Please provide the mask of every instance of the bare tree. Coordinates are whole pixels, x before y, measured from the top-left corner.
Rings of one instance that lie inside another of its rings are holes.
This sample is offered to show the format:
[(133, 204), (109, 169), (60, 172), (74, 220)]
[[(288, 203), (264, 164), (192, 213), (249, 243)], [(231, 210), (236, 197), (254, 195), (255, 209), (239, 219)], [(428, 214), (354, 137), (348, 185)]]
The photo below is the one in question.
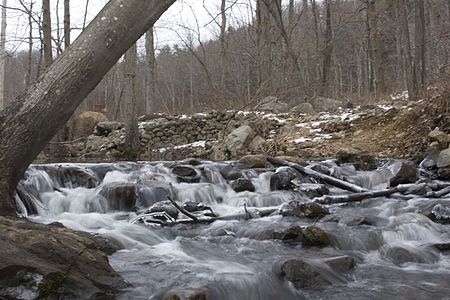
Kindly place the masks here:
[(325, 47), (323, 50), (322, 78), (322, 86), (321, 91), (324, 96), (329, 96), (330, 92), (330, 79), (331, 61), (333, 49), (332, 23), (331, 16), (331, 0), (325, 0), (326, 16), (325, 42)]
[(70, 44), (71, 40), (70, 34), (71, 32), (71, 27), (70, 29), (71, 24), (70, 19), (70, 0), (64, 0), (64, 36), (65, 48), (68, 48)]
[(422, 94), (426, 86), (426, 41), (425, 37), (426, 33), (425, 18), (425, 5), (423, 0), (415, 0), (415, 71), (418, 88)]
[(124, 78), (125, 80), (125, 96), (127, 101), (126, 112), (126, 127), (125, 146), (127, 159), (131, 161), (137, 161), (140, 145), (137, 121), (137, 110), (138, 106), (136, 94), (136, 80), (137, 58), (137, 45), (133, 43), (133, 46), (126, 52), (124, 64), (125, 74)]
[(157, 74), (155, 48), (154, 29), (152, 26), (146, 33), (145, 47), (146, 51), (146, 60), (147, 66), (145, 74), (145, 89), (146, 87), (145, 101), (146, 113), (149, 113), (151, 109), (151, 104), (155, 102), (156, 92)]
[(52, 40), (51, 21), (50, 4), (50, 0), (42, 0), (42, 11), (43, 21), (42, 26), (43, 38), (43, 42), (44, 64), (47, 69), (53, 62), (52, 45)]
[(5, 215), (15, 215), (16, 210), (14, 196), (14, 192), (27, 167), (50, 140), (61, 126), (69, 119), (77, 107), (121, 56), (129, 48), (155, 23), (164, 11), (173, 4), (176, 0), (129, 0), (125, 2), (120, 0), (110, 0), (87, 28), (83, 31), (70, 48), (59, 57), (56, 63), (51, 65), (37, 83), (27, 89), (0, 113), (0, 193), (3, 197), (0, 201), (0, 214)]
[(7, 23), (6, 18), (7, 0), (3, 0), (2, 5), (3, 3), (2, 10), (2, 16), (0, 38), (0, 110), (1, 112), (4, 108), (5, 104), (5, 73), (6, 51), (6, 29)]
[(226, 54), (227, 56), (226, 34), (227, 19), (226, 16), (226, 0), (221, 0), (221, 8), (220, 10), (221, 14), (220, 37), (219, 36), (220, 42), (220, 64), (221, 70), (220, 87), (222, 95), (223, 98), (225, 90), (226, 89), (225, 84), (225, 83), (227, 64), (227, 59)]

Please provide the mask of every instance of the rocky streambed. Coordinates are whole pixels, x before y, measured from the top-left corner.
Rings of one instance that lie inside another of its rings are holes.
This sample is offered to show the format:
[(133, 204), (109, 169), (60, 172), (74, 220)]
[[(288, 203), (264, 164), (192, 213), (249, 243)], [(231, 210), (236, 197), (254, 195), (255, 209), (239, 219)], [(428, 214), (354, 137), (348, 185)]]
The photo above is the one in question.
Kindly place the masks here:
[[(242, 157), (239, 161), (215, 162), (191, 159), (175, 162), (156, 162), (88, 164), (48, 164), (31, 166), (19, 186), (17, 200), (22, 213), (34, 222), (59, 225), (89, 233), (102, 243), (100, 249), (107, 252), (111, 266), (129, 284), (97, 283), (97, 289), (78, 287), (84, 290), (83, 299), (98, 296), (99, 286), (114, 285), (121, 290), (114, 296), (120, 299), (386, 299), (445, 299), (450, 293), (450, 233), (449, 182), (437, 179), (437, 169), (428, 161), (420, 166), (405, 160), (376, 160), (361, 170), (359, 165), (331, 160), (303, 162), (292, 158), (271, 159), (259, 155)], [(40, 280), (23, 285), (1, 281), (0, 293), (1, 297), (31, 299), (40, 295)], [(50, 292), (59, 297), (71, 296), (56, 283)], [(96, 265), (101, 256), (88, 255), (87, 264)], [(93, 281), (95, 273), (88, 269), (82, 275)], [(23, 269), (9, 269), (14, 276)], [(34, 276), (48, 276), (35, 271)]]

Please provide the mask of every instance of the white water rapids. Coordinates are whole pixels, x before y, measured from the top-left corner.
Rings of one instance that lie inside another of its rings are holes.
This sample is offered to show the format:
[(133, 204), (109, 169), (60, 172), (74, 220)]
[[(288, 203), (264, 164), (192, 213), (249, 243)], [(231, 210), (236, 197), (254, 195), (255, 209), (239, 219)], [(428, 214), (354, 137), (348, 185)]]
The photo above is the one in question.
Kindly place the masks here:
[[(163, 185), (172, 184), (178, 202), (195, 201), (207, 205), (218, 215), (238, 214), (244, 212), (244, 206), (258, 208), (275, 207), (292, 200), (307, 202), (311, 200), (306, 194), (296, 190), (270, 190), (270, 177), (275, 170), (240, 170), (244, 177), (252, 180), (255, 191), (235, 192), (219, 170), (229, 163), (204, 162), (194, 167), (201, 176), (199, 183), (180, 182), (172, 172), (170, 163), (154, 163), (32, 165), (21, 183), (24, 192), (21, 198), (17, 198), (22, 212), (34, 221), (44, 223), (59, 222), (69, 228), (99, 234), (123, 248), (109, 257), (111, 265), (133, 286), (118, 295), (118, 299), (163, 299), (168, 291), (189, 291), (206, 289), (211, 299), (437, 299), (450, 299), (450, 257), (429, 245), (450, 242), (450, 226), (435, 223), (421, 214), (438, 202), (448, 206), (450, 199), (405, 198), (395, 196), (368, 200), (355, 204), (330, 206), (331, 214), (322, 220), (314, 220), (276, 215), (248, 220), (220, 220), (210, 224), (178, 225), (170, 227), (148, 226), (130, 223), (142, 210), (165, 198)], [(349, 254), (356, 259), (357, 265), (350, 274), (331, 274), (333, 284), (320, 289), (297, 289), (289, 282), (278, 277), (274, 270), (274, 263), (289, 256), (315, 259)], [(332, 246), (323, 248), (305, 247), (300, 244), (288, 243), (266, 238), (268, 233), (295, 225), (306, 226), (314, 223), (326, 231), (332, 239)], [(368, 188), (384, 188), (386, 183), (385, 171), (359, 172), (334, 166), (339, 172), (352, 172), (353, 181)], [(395, 265), (387, 254), (394, 247), (405, 249), (418, 259)], [(108, 194), (115, 186), (136, 186), (136, 195)], [(370, 224), (353, 222), (359, 218), (370, 220)], [(298, 174), (301, 182), (312, 182), (307, 178), (303, 178)], [(126, 197), (136, 198), (131, 206)], [(329, 187), (333, 193), (343, 193), (339, 190)]]

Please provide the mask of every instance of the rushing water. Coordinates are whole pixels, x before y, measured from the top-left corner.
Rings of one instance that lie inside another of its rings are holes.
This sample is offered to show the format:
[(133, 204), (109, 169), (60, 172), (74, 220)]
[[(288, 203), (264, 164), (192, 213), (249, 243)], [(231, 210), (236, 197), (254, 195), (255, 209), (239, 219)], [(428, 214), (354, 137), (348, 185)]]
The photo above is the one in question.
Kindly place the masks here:
[[(170, 163), (141, 163), (38, 165), (30, 167), (20, 185), (18, 202), (22, 212), (37, 222), (48, 223), (57, 221), (72, 229), (96, 233), (109, 239), (123, 249), (110, 256), (110, 263), (132, 286), (117, 297), (121, 299), (162, 299), (167, 292), (176, 291), (180, 293), (206, 289), (211, 299), (450, 299), (450, 258), (428, 245), (450, 242), (450, 226), (435, 223), (420, 213), (430, 210), (437, 202), (447, 207), (450, 200), (396, 196), (367, 200), (357, 204), (330, 206), (331, 214), (315, 224), (329, 233), (333, 247), (310, 248), (294, 243), (286, 243), (268, 238), (268, 233), (294, 225), (305, 226), (317, 221), (304, 218), (284, 217), (276, 214), (262, 218), (216, 221), (210, 224), (188, 224), (165, 227), (130, 224), (140, 211), (159, 201), (167, 199), (167, 185), (171, 184), (176, 202), (195, 201), (209, 206), (217, 215), (230, 215), (242, 213), (245, 206), (259, 208), (275, 207), (292, 200), (307, 202), (311, 200), (306, 194), (296, 190), (270, 190), (270, 176), (275, 170), (243, 170), (242, 175), (252, 181), (256, 191), (235, 193), (220, 171), (227, 164), (206, 162), (194, 167), (201, 176), (199, 183), (181, 183), (172, 172)], [(332, 273), (326, 275), (333, 284), (319, 289), (296, 289), (293, 284), (278, 277), (274, 270), (276, 262), (289, 257), (300, 257), (317, 263), (317, 269), (325, 274), (326, 268), (320, 265), (320, 258), (348, 255), (356, 258), (357, 264), (352, 272), (344, 274)], [(371, 189), (385, 188), (390, 173), (384, 168), (373, 172), (356, 172), (353, 167), (340, 168), (329, 161), (323, 164), (356, 183)], [(395, 265), (385, 254), (395, 247), (406, 249), (418, 259)], [(127, 194), (126, 186), (136, 186), (136, 195)], [(314, 182), (297, 174), (299, 182)], [(114, 192), (117, 187), (125, 187), (123, 194)], [(330, 187), (332, 193), (343, 193), (338, 189)], [(127, 198), (134, 199), (131, 206)], [(370, 222), (357, 222), (363, 218)]]

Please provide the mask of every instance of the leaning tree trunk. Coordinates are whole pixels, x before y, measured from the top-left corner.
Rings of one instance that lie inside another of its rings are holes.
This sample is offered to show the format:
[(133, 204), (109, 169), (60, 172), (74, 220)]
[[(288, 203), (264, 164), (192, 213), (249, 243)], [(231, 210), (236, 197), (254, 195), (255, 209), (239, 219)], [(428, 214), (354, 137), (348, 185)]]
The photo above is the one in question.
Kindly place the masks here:
[(0, 38), (0, 111), (4, 110), (5, 104), (5, 93), (4, 89), (5, 85), (5, 75), (6, 53), (6, 28), (7, 24), (6, 15), (7, 0), (3, 0), (2, 15)]
[(57, 131), (70, 117), (82, 101), (116, 62), (158, 19), (164, 11), (173, 4), (176, 0), (111, 0), (75, 41), (48, 69), (38, 82), (26, 90), (5, 109), (0, 115), (0, 215), (15, 215), (16, 209), (14, 199), (15, 188), (28, 166), (51, 139)]

